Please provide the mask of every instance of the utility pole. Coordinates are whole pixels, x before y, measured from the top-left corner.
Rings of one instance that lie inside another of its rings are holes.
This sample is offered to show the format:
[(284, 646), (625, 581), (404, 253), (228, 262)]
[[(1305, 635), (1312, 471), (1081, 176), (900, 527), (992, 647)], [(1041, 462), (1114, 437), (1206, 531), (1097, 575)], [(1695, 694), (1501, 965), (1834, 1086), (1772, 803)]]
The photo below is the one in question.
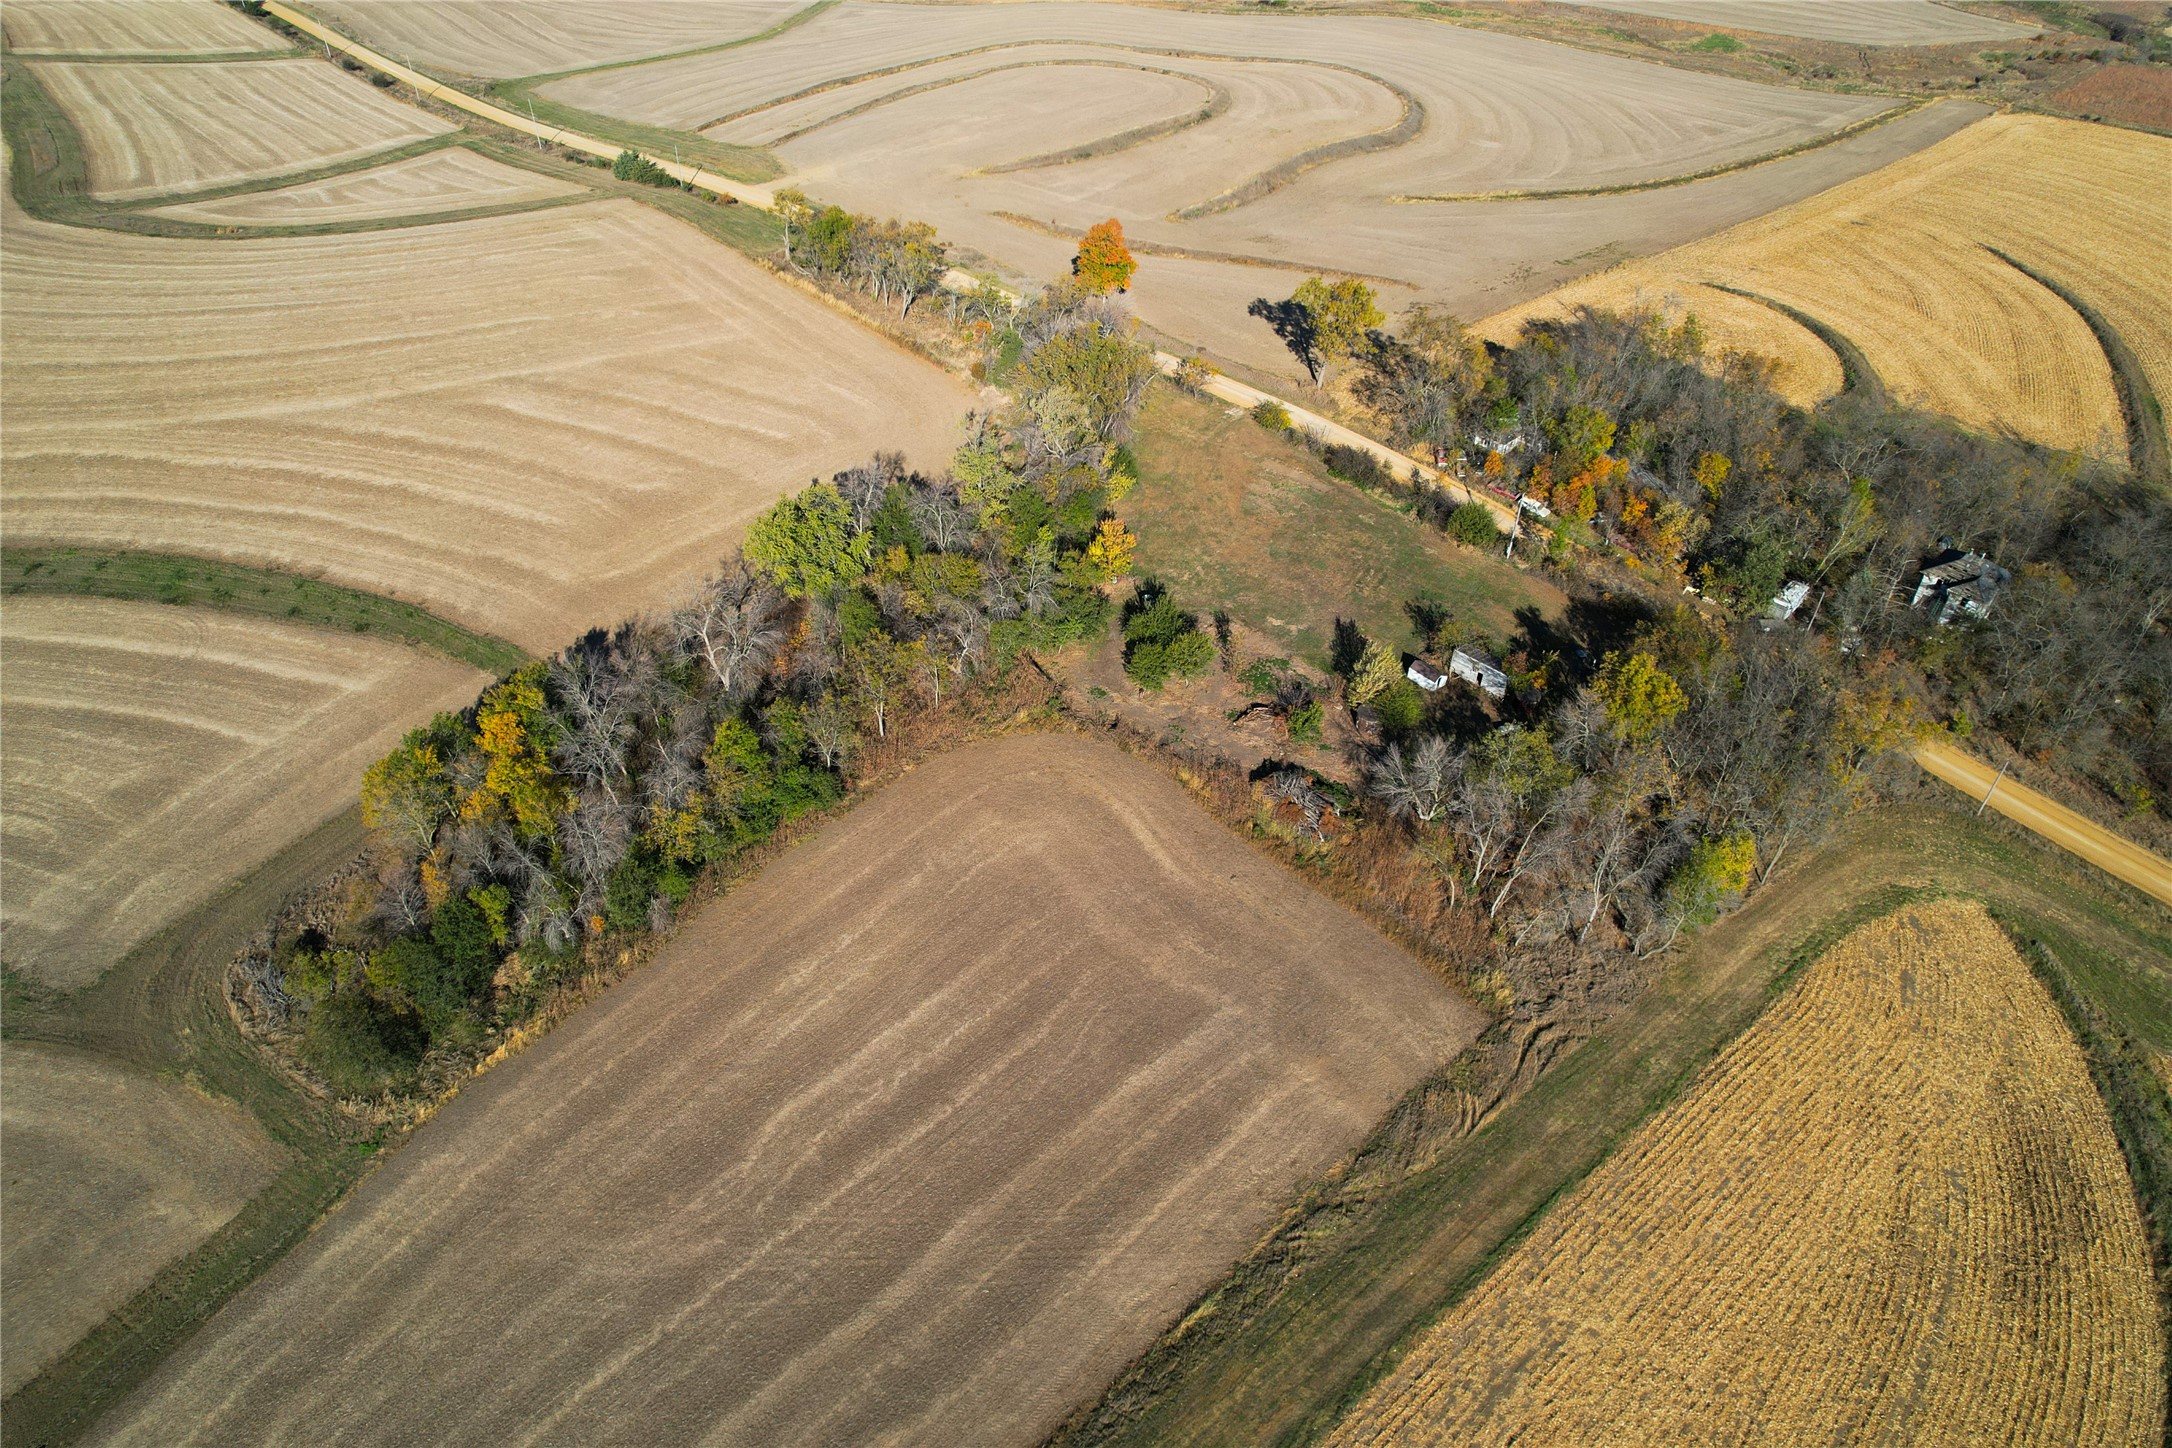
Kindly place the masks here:
[(1989, 803), (2008, 767), (2007, 762), (2002, 761), (1998, 773), (1976, 811), (1976, 817), (1980, 817)]
[(530, 114), (531, 125), (534, 129), (534, 137), (538, 151), (543, 150), (543, 139), (539, 124), (536, 119), (533, 107), (532, 96), (525, 97)]

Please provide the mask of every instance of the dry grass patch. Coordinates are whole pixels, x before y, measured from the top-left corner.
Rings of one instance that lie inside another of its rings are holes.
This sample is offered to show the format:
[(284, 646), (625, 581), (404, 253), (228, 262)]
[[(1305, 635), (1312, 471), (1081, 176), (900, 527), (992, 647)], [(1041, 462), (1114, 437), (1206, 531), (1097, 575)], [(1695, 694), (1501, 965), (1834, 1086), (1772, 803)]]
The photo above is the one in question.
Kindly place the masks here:
[(923, 764), (694, 917), (660, 957), (530, 1050), (470, 1085), (299, 1250), (215, 1319), (93, 1437), (109, 1444), (309, 1440), (358, 1421), (386, 1440), (606, 1441), (636, 1422), (648, 1441), (790, 1444), (1030, 1443), (1114, 1371), (1269, 1222), (1292, 1187), (1352, 1145), (1408, 1084), (1475, 1035), (1476, 1012), (1357, 917), (1306, 889), (1223, 829), (1156, 768), (1086, 737), (1024, 736), (968, 747)]
[(608, 63), (732, 40), (757, 33), (790, 15), (808, 0), (735, 0), (722, 4), (688, 4), (681, 0), (491, 0), (491, 4), (447, 3), (443, 0), (319, 0), (310, 9), (381, 52), (412, 63), (495, 78), (515, 77)]
[(107, 55), (196, 54), (211, 56), (278, 49), (284, 44), (277, 35), (216, 0), (10, 0), (0, 21), (9, 49), (21, 55), (78, 53)]
[[(2172, 396), (2172, 275), (2163, 264), (2166, 217), (2163, 176), (2172, 173), (2172, 140), (2079, 122), (2019, 114), (1995, 117), (1856, 182), (1707, 239), (1563, 288), (1531, 311), (1666, 295), (1712, 282), (1786, 302), (1834, 328), (1858, 346), (1897, 398), (1928, 404), (1976, 428), (2011, 431), (2053, 447), (2122, 447), (2122, 416), (2103, 348), (2072, 307), (1986, 249), (1997, 248), (2062, 283), (2095, 307), (2135, 352), (2159, 397)], [(1706, 319), (1715, 342), (1754, 351), (1772, 348), (1776, 323), (1757, 312), (1715, 309)], [(1782, 326), (1782, 361), (1802, 347)]]
[(318, 60), (297, 59), (207, 64), (41, 62), (31, 67), (39, 83), (82, 137), (90, 195), (101, 200), (132, 200), (166, 192), (205, 189), (348, 161), (456, 129), (451, 123), (403, 104)]
[(137, 943), (350, 802), (362, 770), (413, 724), (470, 700), (486, 678), (480, 671), (408, 647), (211, 611), (91, 599), (17, 595), (0, 615), (0, 649), (8, 686), (0, 702), (0, 890), (8, 901), (3, 950), (7, 964), (52, 984), (71, 987), (91, 981)]
[(293, 186), (158, 208), (151, 214), (213, 224), (245, 226), (280, 226), (343, 223), (554, 199), (586, 194), (577, 184), (499, 163), (466, 148), (452, 147), (362, 171), (345, 173)]
[(1682, 1100), (1639, 1131), (1472, 1294), (1417, 1340), (1328, 1440), (1339, 1447), (1517, 1441), (1554, 1444), (1905, 1441), (1921, 1444), (2155, 1445), (2163, 1429), (2163, 1350), (2146, 1240), (2120, 1150), (2080, 1052), (2053, 1002), (1979, 904), (1944, 902), (1908, 907), (1847, 937), (1708, 1068)]
[(149, 549), (271, 565), (424, 605), (441, 616), (539, 651), (676, 595), (732, 543), (747, 520), (783, 493), (889, 447), (925, 467), (945, 462), (972, 392), (693, 230), (629, 200), (412, 229), (270, 240), (151, 239), (47, 225), (11, 212), (0, 244), (5, 286), (5, 541)]
[(178, 1082), (57, 1045), (11, 1041), (0, 1047), (0, 1127), (6, 1154), (0, 1197), (0, 1391), (11, 1392), (143, 1286), (162, 1264), (209, 1238), (278, 1168), (282, 1154), (239, 1107), (210, 1099)]

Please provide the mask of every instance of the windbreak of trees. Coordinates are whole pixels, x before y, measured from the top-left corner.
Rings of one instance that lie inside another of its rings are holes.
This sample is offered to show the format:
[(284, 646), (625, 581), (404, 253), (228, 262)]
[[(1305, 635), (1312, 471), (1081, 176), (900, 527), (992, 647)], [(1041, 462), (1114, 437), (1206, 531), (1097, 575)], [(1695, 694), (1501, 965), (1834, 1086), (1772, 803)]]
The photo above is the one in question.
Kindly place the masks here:
[(281, 951), (284, 990), (306, 1010), (303, 1055), (340, 1091), (362, 1095), (404, 1079), (427, 1048), (476, 1042), (494, 1020), (518, 1019), (598, 941), (667, 929), (703, 870), (729, 860), (791, 820), (839, 799), (854, 751), (895, 730), (900, 718), (978, 688), (1019, 654), (1106, 631), (1112, 583), (1130, 570), (1131, 535), (1112, 511), (1133, 481), (1121, 446), (1152, 366), (1121, 311), (1068, 285), (1023, 308), (1016, 405), (1001, 415), (969, 418), (966, 440), (943, 477), (921, 477), (888, 453), (783, 499), (751, 526), (744, 544), (677, 609), (598, 631), (493, 685), (469, 710), (440, 716), (366, 771), (362, 797), (374, 871), (344, 924)]
[(834, 205), (816, 206), (801, 191), (787, 190), (777, 194), (772, 210), (785, 224), (785, 258), (789, 265), (851, 283), (883, 302), (895, 301), (902, 318), (917, 300), (937, 292), (949, 266), (947, 247), (930, 224), (856, 215)]
[[(1767, 364), (1738, 354), (1710, 355), (1695, 319), (1595, 312), (1531, 324), (1515, 347), (1490, 354), (1451, 321), (1416, 308), (1398, 336), (1373, 335), (1353, 390), (1398, 442), (1454, 448), (1472, 480), (1537, 499), (1555, 515), (1551, 555), (1567, 567), (1581, 555), (1628, 565), (1620, 580), (1662, 601), (1693, 585), (1735, 620), (1761, 615), (1789, 580), (1810, 584), (1820, 646), (1834, 651), (1838, 679), (1905, 697), (1961, 734), (1989, 728), (2022, 753), (2092, 779), (2137, 819), (2158, 820), (2172, 783), (2172, 638), (2165, 627), (2172, 593), (2172, 506), (2162, 491), (2111, 462), (1981, 435), (1868, 394), (1845, 393), (1806, 413), (1772, 392)], [(1979, 549), (2016, 575), (1983, 620), (1942, 627), (1905, 597), (1920, 562), (1945, 542)], [(1449, 509), (1424, 509), (1447, 527)]]

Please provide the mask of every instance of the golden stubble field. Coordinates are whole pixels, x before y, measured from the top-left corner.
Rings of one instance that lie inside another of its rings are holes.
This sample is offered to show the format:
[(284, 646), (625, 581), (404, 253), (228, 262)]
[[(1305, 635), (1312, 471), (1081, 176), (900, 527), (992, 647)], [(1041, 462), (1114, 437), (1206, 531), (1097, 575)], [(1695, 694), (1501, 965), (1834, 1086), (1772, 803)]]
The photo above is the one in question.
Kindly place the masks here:
[(1909, 906), (1852, 934), (1820, 959), (1669, 1108), (1632, 1137), (1477, 1288), (1417, 1340), (1329, 1438), (1335, 1448), (1363, 1445), (1886, 1442), (1919, 1444), (2157, 1445), (2164, 1427), (2161, 1330), (2142, 1222), (2120, 1149), (2081, 1054), (2053, 1003), (1980, 904), (1951, 901)]
[(30, 70), (82, 138), (91, 196), (120, 201), (255, 181), (355, 159), (454, 130), (452, 123), (408, 105), (319, 59), (298, 59), (224, 63), (34, 62)]
[(576, 75), (548, 83), (539, 94), (593, 111), (775, 148), (795, 185), (857, 210), (919, 217), (1023, 282), (1062, 270), (1080, 229), (1114, 214), (1146, 254), (1131, 297), (1147, 323), (1234, 361), (1291, 377), (1299, 370), (1267, 325), (1246, 315), (1253, 297), (1283, 297), (1311, 269), (1372, 276), (1391, 314), (1422, 300), (1481, 316), (1616, 257), (1654, 251), (1755, 216), (1912, 152), (1981, 113), (1970, 106), (1933, 107), (1781, 161), (1662, 190), (1504, 202), (1440, 200), (1481, 194), (1622, 187), (1704, 173), (1819, 140), (1883, 112), (1888, 100), (1753, 84), (1405, 15), (1235, 15), (1086, 3), (894, 5), (844, 2), (778, 36), (733, 49)]
[(1759, 305), (1712, 290), (1715, 283), (1773, 298), (1817, 319), (1854, 342), (1896, 397), (1936, 408), (1975, 428), (2012, 432), (2050, 446), (2125, 450), (2121, 412), (2104, 349), (2068, 303), (1994, 254), (1995, 247), (2072, 290), (2100, 312), (2137, 355), (2159, 398), (2172, 397), (2172, 271), (2164, 262), (2172, 218), (2164, 177), (2172, 172), (2172, 139), (2077, 121), (2010, 113), (1985, 120), (1924, 151), (1827, 193), (1692, 244), (1588, 278), (1482, 323), (1486, 336), (1507, 341), (1530, 317), (1562, 314), (1576, 305), (1679, 304), (1703, 318), (1715, 344), (1776, 356), (1791, 396), (1807, 402), (1838, 388), (1838, 364), (1814, 361), (1827, 348), (1805, 329)]
[(756, 33), (802, 9), (803, 0), (733, 0), (690, 3), (686, 0), (490, 0), (486, 3), (448, 3), (444, 0), (318, 0), (308, 8), (386, 54), (410, 63), (493, 77), (514, 77), (603, 64), (726, 42)]
[(1478, 1012), (1357, 917), (1309, 890), (1218, 825), (1162, 773), (1097, 739), (1023, 736), (964, 748), (922, 765), (692, 917), (660, 957), (530, 1050), (471, 1084), (296, 1252), (221, 1312), (92, 1436), (99, 1443), (606, 1442), (753, 1444), (1031, 1444), (1099, 1386), (1269, 1223), (1293, 1189), (1351, 1148), (1410, 1083), (1475, 1037)]
[(461, 707), (487, 682), (479, 670), (404, 645), (209, 610), (107, 600), (24, 595), (10, 598), (0, 616), (0, 796), (0, 890), (8, 902), (0, 949), (8, 965), (55, 986), (76, 987), (95, 979), (130, 949), (292, 840), (351, 804), (362, 769), (436, 709)]

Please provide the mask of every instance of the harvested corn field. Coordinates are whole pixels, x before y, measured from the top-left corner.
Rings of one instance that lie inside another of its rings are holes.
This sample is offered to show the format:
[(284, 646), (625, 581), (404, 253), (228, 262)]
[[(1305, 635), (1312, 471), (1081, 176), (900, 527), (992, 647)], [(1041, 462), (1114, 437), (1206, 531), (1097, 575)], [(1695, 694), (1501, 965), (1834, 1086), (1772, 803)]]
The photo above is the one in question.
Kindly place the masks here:
[[(2163, 176), (2172, 172), (2172, 140), (2069, 120), (2016, 114), (1990, 118), (1905, 161), (1843, 187), (1710, 238), (1564, 287), (1533, 308), (1489, 321), (1483, 330), (1500, 336), (1524, 315), (1699, 291), (1714, 282), (1784, 302), (1833, 328), (1859, 347), (1891, 392), (1986, 430), (2005, 430), (2056, 447), (2124, 449), (2122, 415), (2104, 350), (2086, 322), (2062, 298), (1994, 254), (1993, 247), (2067, 287), (2095, 308), (2135, 352), (2159, 397), (2172, 396), (2172, 276), (2163, 265), (2166, 222)], [(1801, 377), (1801, 329), (1757, 312), (1699, 308), (1715, 344), (1778, 355), (1785, 376)]]
[[(1085, 3), (942, 6), (869, 4), (846, 0), (782, 34), (737, 48), (567, 76), (541, 87), (540, 96), (632, 121), (692, 129), (729, 144), (769, 146), (809, 194), (865, 212), (922, 218), (1023, 283), (1062, 271), (1083, 228), (1115, 214), (1146, 259), (1131, 297), (1146, 322), (1237, 362), (1288, 376), (1298, 370), (1267, 324), (1246, 315), (1253, 297), (1283, 294), (1310, 269), (1345, 270), (1377, 279), (1389, 312), (1425, 300), (1473, 316), (1534, 295), (1609, 258), (1657, 250), (1812, 194), (1947, 135), (1976, 112), (1938, 106), (1832, 140), (1890, 109), (1887, 100), (1758, 85), (1409, 16), (1215, 14)], [(1508, 203), (1439, 198), (1627, 188)], [(1747, 162), (1807, 146), (1809, 151), (1741, 169)]]
[(479, 671), (405, 646), (209, 611), (101, 599), (11, 597), (0, 620), (0, 655), (8, 685), (0, 709), (0, 889), (9, 905), (0, 947), (7, 964), (50, 984), (73, 987), (94, 979), (140, 941), (351, 801), (361, 770), (410, 727), (472, 698), (484, 677)]
[(279, 49), (283, 44), (279, 37), (216, 0), (10, 0), (0, 18), (9, 49), (18, 54), (154, 55), (227, 55)]
[(446, 3), (442, 0), (321, 0), (309, 9), (372, 47), (408, 63), (495, 78), (515, 77), (604, 64), (741, 39), (785, 19), (808, 0), (736, 0), (691, 4), (683, 0), (491, 0), (491, 4)]
[(242, 226), (286, 226), (348, 223), (534, 202), (591, 194), (579, 185), (499, 163), (463, 147), (450, 147), (381, 166), (286, 187), (158, 208), (152, 214), (211, 224)]
[(83, 139), (90, 195), (108, 201), (134, 200), (160, 193), (214, 188), (349, 161), (456, 129), (450, 123), (391, 99), (371, 86), (317, 59), (200, 64), (40, 62), (31, 66), (38, 81)]
[(650, 1444), (1032, 1443), (1125, 1361), (1270, 1222), (1289, 1192), (1353, 1145), (1410, 1083), (1474, 1037), (1477, 1012), (1359, 919), (1306, 889), (1207, 816), (1160, 771), (1091, 738), (1026, 736), (968, 747), (921, 766), (694, 916), (660, 957), (525, 1053), (473, 1083), (292, 1256), (222, 1312), (92, 1435), (100, 1443), (316, 1442), (362, 1424), (375, 1441), (601, 1441), (636, 1434)]
[(12, 1040), (0, 1046), (0, 1134), (7, 1148), (0, 1194), (0, 1390), (11, 1392), (133, 1294), (168, 1260), (194, 1247), (225, 1223), (277, 1168), (281, 1154), (239, 1107), (209, 1099), (182, 1083), (62, 1046)]
[(780, 494), (890, 447), (938, 468), (974, 395), (945, 372), (894, 347), (691, 229), (629, 200), (418, 228), (265, 240), (152, 239), (47, 225), (11, 212), (0, 246), (5, 285), (5, 539), (170, 551), (280, 567), (416, 603), (466, 626), (545, 652), (599, 624), (675, 599)]
[(1330, 1438), (1337, 1445), (1859, 1442), (2156, 1445), (2164, 1428), (2163, 1347), (2143, 1226), (2112, 1126), (2064, 1019), (1995, 923), (1973, 902), (1911, 906), (1859, 930), (1825, 955), (1668, 1110), (1637, 1133), (1466, 1299), (1423, 1334)]

